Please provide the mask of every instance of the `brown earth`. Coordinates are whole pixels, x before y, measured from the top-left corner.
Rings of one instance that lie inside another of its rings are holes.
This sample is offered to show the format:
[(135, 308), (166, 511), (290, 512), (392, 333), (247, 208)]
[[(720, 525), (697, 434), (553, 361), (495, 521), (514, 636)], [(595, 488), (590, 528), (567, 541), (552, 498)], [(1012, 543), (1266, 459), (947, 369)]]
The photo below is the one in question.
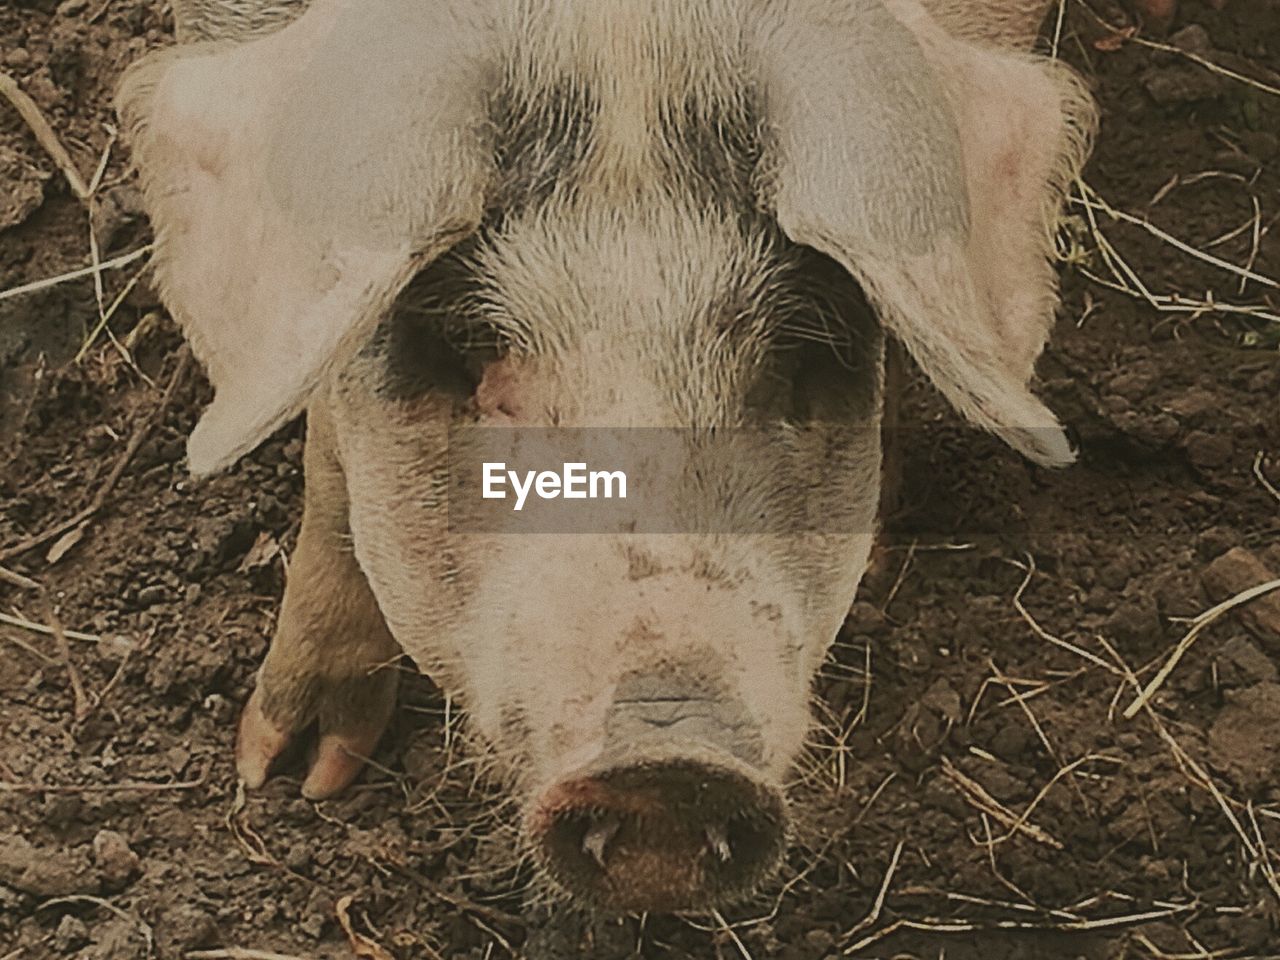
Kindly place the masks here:
[[(79, 710), (56, 639), (10, 621), (51, 622), (36, 593), (0, 581), (0, 788), (0, 959), (120, 960), (239, 948), (309, 958), (825, 958), (839, 955), (966, 958), (1277, 957), (1280, 953), (1280, 725), (1280, 594), (1209, 623), (1143, 712), (1124, 719), (1134, 693), (1127, 670), (1149, 682), (1198, 613), (1280, 572), (1280, 458), (1280, 325), (1219, 309), (1166, 313), (1087, 278), (1111, 276), (1078, 209), (1061, 321), (1042, 371), (1046, 398), (1079, 435), (1082, 464), (1049, 474), (961, 428), (922, 382), (911, 383), (903, 504), (888, 524), (883, 551), (819, 682), (820, 730), (795, 786), (804, 819), (782, 878), (755, 901), (717, 917), (653, 917), (594, 923), (525, 900), (528, 872), (508, 867), (506, 814), (457, 747), (457, 720), (427, 678), (411, 678), (393, 731), (361, 785), (335, 802), (306, 803), (287, 777), (241, 801), (230, 760), (234, 720), (270, 634), (299, 510), (301, 427), (292, 424), (226, 475), (197, 485), (183, 474), (183, 442), (209, 392), (196, 372), (176, 373), (180, 340), (143, 284), (132, 291), (78, 364), (71, 361), (99, 317), (91, 279), (0, 300), (0, 565), (43, 582), (67, 634), (70, 658), (85, 688)], [(1061, 49), (1094, 80), (1106, 114), (1088, 180), (1109, 202), (1222, 259), (1280, 275), (1280, 97), (1136, 42), (1118, 44), (1073, 6)], [(0, 65), (32, 95), (85, 173), (94, 170), (110, 138), (109, 90), (123, 65), (170, 34), (158, 0), (8, 0), (0, 9)], [(0, 290), (58, 275), (89, 262), (86, 211), (15, 114), (0, 103)], [(1280, 6), (1273, 0), (1233, 0), (1222, 13), (1188, 0), (1174, 29), (1183, 48), (1274, 86), (1280, 83)], [(1100, 218), (1103, 230), (1151, 292), (1278, 308), (1277, 289), (1204, 264), (1140, 228)], [(134, 251), (148, 239), (120, 146), (111, 149), (94, 214), (103, 259)], [(103, 491), (103, 505), (89, 520), (26, 550), (23, 543), (72, 519)], [(103, 275), (108, 306), (132, 278), (137, 262)], [(368, 941), (349, 941), (336, 908), (350, 898), (349, 924)]]

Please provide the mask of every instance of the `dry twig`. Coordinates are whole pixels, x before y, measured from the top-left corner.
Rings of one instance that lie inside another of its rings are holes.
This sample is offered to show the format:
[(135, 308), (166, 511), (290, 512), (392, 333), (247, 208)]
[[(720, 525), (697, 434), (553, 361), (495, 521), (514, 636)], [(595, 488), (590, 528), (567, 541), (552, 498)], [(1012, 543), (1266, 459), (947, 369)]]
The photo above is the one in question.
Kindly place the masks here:
[(1168, 678), (1203, 630), (1226, 613), (1264, 595), (1280, 589), (1280, 579), (1274, 579), (1251, 587), (1199, 614), (1192, 622), (1192, 627), (1177, 645), (1164, 664), (1147, 685), (1123, 712), (1124, 719), (1131, 719), (1147, 704)]
[(51, 597), (47, 589), (37, 581), (0, 566), (0, 581), (34, 593), (39, 599), (49, 634), (54, 637), (60, 658), (68, 675), (74, 702), (73, 714), (77, 723), (83, 721), (93, 709), (93, 703), (87, 695), (79, 671), (72, 658), (67, 635), (57, 614)]
[(75, 164), (35, 102), (21, 88), (13, 77), (6, 72), (0, 70), (0, 94), (8, 100), (31, 130), (42, 148), (46, 151), (64, 175), (77, 198), (87, 200), (91, 193)]

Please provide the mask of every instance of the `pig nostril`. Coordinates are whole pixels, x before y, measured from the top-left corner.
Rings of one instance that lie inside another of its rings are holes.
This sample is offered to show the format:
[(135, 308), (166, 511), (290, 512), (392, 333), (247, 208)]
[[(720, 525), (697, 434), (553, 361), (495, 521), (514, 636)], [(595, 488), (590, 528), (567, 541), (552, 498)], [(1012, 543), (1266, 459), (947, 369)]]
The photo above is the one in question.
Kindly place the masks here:
[(746, 774), (690, 762), (630, 766), (563, 782), (547, 792), (531, 814), (530, 829), (548, 874), (576, 897), (611, 912), (672, 911), (701, 908), (738, 899), (751, 892), (778, 861), (784, 844), (784, 811), (780, 794)]

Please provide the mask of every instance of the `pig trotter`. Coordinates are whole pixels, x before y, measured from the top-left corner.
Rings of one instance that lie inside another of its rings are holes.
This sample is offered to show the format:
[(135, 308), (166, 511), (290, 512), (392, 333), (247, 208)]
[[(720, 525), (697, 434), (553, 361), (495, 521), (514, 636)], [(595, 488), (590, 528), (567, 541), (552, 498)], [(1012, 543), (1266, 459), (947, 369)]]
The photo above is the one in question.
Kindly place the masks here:
[(322, 799), (341, 791), (355, 779), (380, 739), (394, 709), (399, 648), (392, 638), (366, 580), (349, 548), (345, 482), (330, 449), (324, 413), (312, 408), (306, 455), (307, 487), (303, 523), (290, 570), (277, 632), (241, 719), (236, 748), (238, 772), (248, 787), (259, 788), (267, 779), (272, 765), (299, 735), (314, 725), (318, 733), (301, 793), (311, 799)]

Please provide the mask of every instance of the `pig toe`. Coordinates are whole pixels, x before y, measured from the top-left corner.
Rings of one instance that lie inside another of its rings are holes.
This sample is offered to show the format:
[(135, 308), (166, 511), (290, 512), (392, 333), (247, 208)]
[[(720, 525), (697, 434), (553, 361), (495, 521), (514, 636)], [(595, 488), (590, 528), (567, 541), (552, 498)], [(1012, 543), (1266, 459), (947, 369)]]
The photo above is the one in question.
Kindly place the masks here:
[(376, 747), (387, 724), (383, 721), (347, 733), (322, 732), (318, 740), (310, 768), (301, 788), (302, 796), (311, 800), (327, 799), (342, 791), (356, 779)]
[(266, 782), (272, 762), (287, 748), (291, 738), (290, 732), (278, 726), (268, 719), (262, 707), (262, 696), (260, 690), (255, 690), (243, 711), (238, 730), (235, 752), (237, 770), (241, 779), (249, 789), (258, 789)]

